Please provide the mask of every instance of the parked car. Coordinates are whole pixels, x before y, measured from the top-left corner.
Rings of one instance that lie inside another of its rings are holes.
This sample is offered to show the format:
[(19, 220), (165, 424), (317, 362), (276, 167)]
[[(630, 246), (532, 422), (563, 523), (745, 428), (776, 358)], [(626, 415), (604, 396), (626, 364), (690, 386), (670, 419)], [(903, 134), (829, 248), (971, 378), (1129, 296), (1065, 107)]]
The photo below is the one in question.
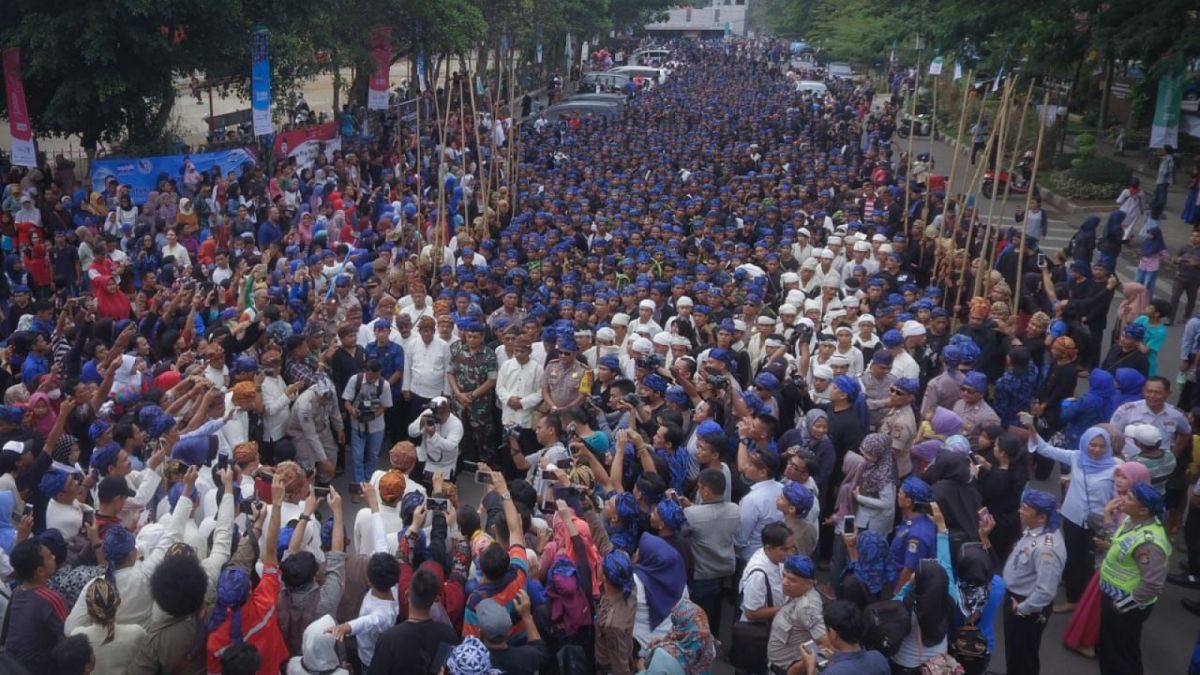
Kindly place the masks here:
[(645, 49), (633, 52), (627, 61), (627, 66), (639, 66), (652, 63), (662, 63), (669, 59), (671, 55), (671, 51), (667, 49), (655, 48), (650, 49)]
[(796, 92), (807, 93), (822, 97), (828, 93), (828, 87), (822, 82), (811, 80), (799, 80), (796, 85)]
[(630, 76), (618, 73), (594, 71), (583, 74), (577, 86), (577, 91), (586, 92), (622, 91), (631, 78)]
[[(566, 101), (549, 107), (541, 113), (550, 123), (555, 123), (562, 119), (577, 115), (583, 119), (614, 117), (620, 114), (624, 108), (624, 101), (620, 102), (597, 100), (580, 100), (578, 101)], [(537, 115), (528, 119), (523, 124), (527, 127), (532, 128), (537, 119)]]
[(837, 62), (838, 63), (830, 63), (827, 70), (830, 75), (837, 78), (849, 80), (854, 78), (853, 70), (849, 64)]

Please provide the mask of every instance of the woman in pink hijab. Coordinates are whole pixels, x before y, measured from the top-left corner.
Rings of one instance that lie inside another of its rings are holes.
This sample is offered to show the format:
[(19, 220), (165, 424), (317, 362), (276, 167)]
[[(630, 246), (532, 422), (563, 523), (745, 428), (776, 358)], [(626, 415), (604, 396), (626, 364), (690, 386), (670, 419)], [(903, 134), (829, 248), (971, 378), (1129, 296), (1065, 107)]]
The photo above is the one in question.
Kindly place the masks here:
[(30, 412), (31, 426), (44, 437), (48, 436), (57, 418), (57, 407), (45, 392), (38, 391), (31, 396), (27, 404), (27, 408)]
[[(1095, 658), (1095, 646), (1099, 639), (1100, 623), (1100, 608), (1099, 571), (1097, 570), (1089, 582), (1079, 600), (1063, 636), (1063, 643), (1065, 647), (1090, 658)], [(1120, 523), (1126, 516), (1121, 512), (1119, 505), (1127, 493), (1137, 484), (1150, 484), (1150, 475), (1146, 466), (1137, 462), (1127, 461), (1114, 468), (1114, 495), (1104, 508), (1103, 533), (1097, 533), (1097, 539), (1109, 538)]]
[(1112, 333), (1114, 341), (1120, 336), (1125, 325), (1132, 323), (1145, 312), (1150, 300), (1146, 287), (1141, 284), (1133, 282), (1125, 282), (1121, 286), (1122, 301), (1118, 304), (1117, 315), (1117, 323)]

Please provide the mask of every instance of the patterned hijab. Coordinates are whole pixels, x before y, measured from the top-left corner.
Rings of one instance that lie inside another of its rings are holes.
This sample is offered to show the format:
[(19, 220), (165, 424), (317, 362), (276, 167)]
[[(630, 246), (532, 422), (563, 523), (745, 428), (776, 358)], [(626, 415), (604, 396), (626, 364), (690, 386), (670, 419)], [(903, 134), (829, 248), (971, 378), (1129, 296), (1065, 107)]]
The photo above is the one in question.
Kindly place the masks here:
[(878, 496), (886, 485), (895, 484), (898, 476), (896, 467), (893, 447), (890, 437), (883, 433), (871, 433), (864, 438), (860, 445), (860, 452), (868, 463), (857, 485), (863, 493), (874, 496)]
[(680, 599), (671, 612), (671, 629), (666, 635), (650, 642), (647, 646), (647, 654), (658, 648), (674, 657), (688, 675), (706, 675), (711, 673), (716, 650), (707, 617), (701, 608), (688, 599)]

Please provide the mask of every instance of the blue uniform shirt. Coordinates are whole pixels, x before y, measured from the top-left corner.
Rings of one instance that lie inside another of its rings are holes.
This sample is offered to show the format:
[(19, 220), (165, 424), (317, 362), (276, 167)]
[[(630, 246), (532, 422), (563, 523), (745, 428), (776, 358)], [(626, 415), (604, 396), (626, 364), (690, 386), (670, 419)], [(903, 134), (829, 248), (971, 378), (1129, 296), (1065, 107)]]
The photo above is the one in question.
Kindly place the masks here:
[(919, 562), (923, 559), (931, 559), (936, 557), (936, 526), (931, 518), (923, 514), (919, 514), (913, 518), (905, 520), (897, 527), (890, 548), (893, 559), (899, 567), (914, 570), (918, 570)]
[(403, 372), (404, 364), (404, 354), (401, 346), (389, 340), (382, 348), (377, 342), (372, 342), (366, 345), (364, 349), (367, 359), (378, 359), (382, 366), (381, 374), (383, 378), (388, 379), (396, 372)]

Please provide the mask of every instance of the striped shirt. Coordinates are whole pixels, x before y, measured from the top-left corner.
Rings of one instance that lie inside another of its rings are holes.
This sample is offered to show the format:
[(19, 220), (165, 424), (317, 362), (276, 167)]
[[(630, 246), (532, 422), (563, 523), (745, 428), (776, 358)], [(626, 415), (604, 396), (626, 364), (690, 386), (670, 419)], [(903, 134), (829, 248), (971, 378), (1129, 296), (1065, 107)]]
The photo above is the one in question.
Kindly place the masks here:
[[(529, 572), (529, 566), (526, 550), (523, 546), (515, 545), (509, 548), (510, 564), (504, 578), (497, 582), (482, 581), (468, 597), (464, 614), (463, 637), (479, 637), (481, 630), (474, 610), (482, 600), (490, 598), (502, 606), (513, 616), (517, 615), (515, 599), (519, 592), (525, 588)], [(508, 642), (510, 646), (518, 646), (525, 643), (527, 638), (523, 622), (514, 622), (509, 634)]]

